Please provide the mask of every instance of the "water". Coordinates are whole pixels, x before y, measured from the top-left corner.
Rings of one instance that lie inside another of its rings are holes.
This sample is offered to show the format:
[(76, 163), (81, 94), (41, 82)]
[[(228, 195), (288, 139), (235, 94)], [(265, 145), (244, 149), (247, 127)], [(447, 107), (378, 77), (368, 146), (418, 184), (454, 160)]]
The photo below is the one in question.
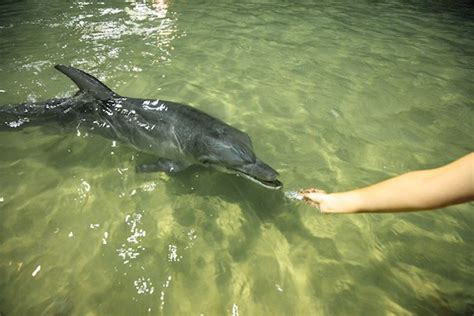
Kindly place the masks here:
[[(135, 163), (153, 159), (126, 146), (80, 130), (68, 134), (51, 127), (37, 127), (0, 134), (0, 312), (5, 315), (290, 315), (471, 314), (474, 310), (473, 203), (455, 206), (431, 212), (400, 214), (330, 216), (284, 197), (284, 191), (269, 191), (241, 178), (196, 167), (172, 178), (162, 174), (135, 174)], [(451, 161), (473, 150), (474, 48), (474, 10), (465, 1), (303, 1), (296, 3), (281, 1), (218, 1), (96, 2), (92, 1), (4, 1), (0, 6), (0, 105), (72, 95), (76, 89), (70, 81), (52, 68), (55, 63), (71, 64), (92, 73), (122, 95), (170, 100), (191, 104), (250, 134), (257, 155), (280, 172), (286, 192), (314, 186), (331, 192), (363, 186), (413, 169), (431, 168)]]

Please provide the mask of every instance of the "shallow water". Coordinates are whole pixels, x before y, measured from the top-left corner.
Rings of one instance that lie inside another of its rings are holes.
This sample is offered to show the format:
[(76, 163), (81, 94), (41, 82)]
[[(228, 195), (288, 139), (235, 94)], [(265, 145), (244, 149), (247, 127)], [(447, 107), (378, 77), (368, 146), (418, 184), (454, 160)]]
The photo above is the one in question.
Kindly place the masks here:
[(473, 150), (474, 120), (474, 10), (466, 2), (430, 1), (302, 1), (298, 4), (284, 1), (179, 1), (137, 2), (39, 1), (3, 2), (0, 6), (0, 105), (72, 95), (76, 89), (68, 79), (54, 70), (54, 63), (72, 64), (97, 76), (121, 95), (162, 99), (191, 104), (250, 134), (257, 155), (280, 172), (283, 191), (269, 191), (241, 178), (197, 167), (171, 178), (163, 174), (135, 174), (135, 163), (150, 158), (126, 146), (79, 129), (70, 134), (48, 126), (0, 133), (0, 314), (5, 315), (300, 315), (471, 314), (474, 310), (473, 203), (428, 212), (401, 214), (330, 216), (284, 197), (284, 191), (313, 186), (333, 192), (365, 185), (414, 169), (430, 168), (445, 164)]

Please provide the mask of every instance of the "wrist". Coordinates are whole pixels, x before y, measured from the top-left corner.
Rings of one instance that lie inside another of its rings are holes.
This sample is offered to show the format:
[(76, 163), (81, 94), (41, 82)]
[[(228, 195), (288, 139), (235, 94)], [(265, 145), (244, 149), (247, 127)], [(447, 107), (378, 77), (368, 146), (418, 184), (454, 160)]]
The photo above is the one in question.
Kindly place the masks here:
[(360, 193), (356, 191), (346, 191), (348, 192), (333, 193), (328, 196), (328, 211), (336, 213), (352, 213), (359, 212), (363, 210), (362, 205), (362, 197)]

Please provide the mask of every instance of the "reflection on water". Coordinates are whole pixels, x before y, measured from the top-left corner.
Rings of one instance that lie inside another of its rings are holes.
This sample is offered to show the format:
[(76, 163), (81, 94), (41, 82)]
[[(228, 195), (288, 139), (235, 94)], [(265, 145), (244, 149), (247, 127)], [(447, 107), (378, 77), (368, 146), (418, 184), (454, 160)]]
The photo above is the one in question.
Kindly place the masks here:
[[(172, 177), (162, 174), (136, 174), (135, 165), (155, 159), (120, 143), (89, 134), (79, 126), (73, 133), (51, 125), (0, 133), (0, 313), (7, 315), (262, 315), (473, 314), (474, 294), (470, 281), (473, 277), (472, 203), (432, 212), (396, 215), (322, 216), (298, 201), (289, 200), (282, 192), (268, 191), (241, 178), (196, 167)], [(414, 1), (369, 2), (335, 1), (318, 3), (250, 2), (87, 1), (49, 2), (30, 0), (0, 4), (0, 106), (74, 95), (76, 89), (68, 79), (53, 70), (55, 63), (71, 64), (90, 72), (122, 95), (164, 99), (191, 104), (249, 133), (256, 152), (279, 171), (287, 192), (314, 185), (331, 191), (361, 186), (413, 169), (436, 167), (473, 150), (473, 95), (472, 53), (473, 9), (462, 2)]]
[[(172, 41), (184, 35), (184, 34), (177, 34), (176, 21), (177, 23), (176, 13), (169, 10), (167, 1), (156, 1), (151, 4), (138, 2), (132, 2), (123, 9), (115, 8), (99, 8), (94, 13), (86, 7), (91, 6), (96, 9), (94, 4), (82, 2), (76, 3), (78, 10), (89, 12), (86, 14), (81, 14), (64, 24), (59, 23), (57, 27), (65, 27), (72, 31), (76, 31), (80, 33), (80, 41), (87, 43), (94, 43), (97, 52), (105, 52), (103, 58), (119, 58), (121, 55), (121, 51), (130, 48), (124, 45), (117, 45), (117, 41), (123, 42), (133, 38), (134, 40), (138, 37), (154, 48), (154, 52), (142, 52), (143, 55), (149, 58), (151, 63), (166, 63), (171, 61)], [(138, 72), (142, 70), (136, 66), (126, 70)], [(115, 45), (107, 44), (112, 40)], [(98, 62), (103, 63), (107, 59), (103, 59)]]

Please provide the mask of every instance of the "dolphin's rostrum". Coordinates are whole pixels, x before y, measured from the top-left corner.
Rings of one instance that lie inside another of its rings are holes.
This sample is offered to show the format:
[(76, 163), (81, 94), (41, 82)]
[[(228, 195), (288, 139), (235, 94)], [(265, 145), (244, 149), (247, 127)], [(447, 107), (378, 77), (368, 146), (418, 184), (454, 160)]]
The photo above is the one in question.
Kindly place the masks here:
[(221, 171), (239, 174), (267, 188), (278, 189), (282, 187), (282, 183), (277, 179), (278, 173), (265, 163), (257, 158), (253, 151), (251, 140), (247, 134), (191, 106), (168, 101), (122, 97), (114, 92), (93, 76), (73, 67), (62, 65), (54, 66), (76, 83), (80, 90), (71, 98), (54, 99), (37, 103), (28, 103), (0, 108), (0, 118), (3, 125), (0, 130), (40, 124), (51, 121), (68, 122), (81, 125), (107, 138), (120, 141), (130, 145), (141, 151), (147, 152), (159, 157), (155, 163), (137, 166), (137, 170), (144, 172), (162, 171), (170, 173), (181, 171), (191, 165), (198, 164), (215, 168)]

